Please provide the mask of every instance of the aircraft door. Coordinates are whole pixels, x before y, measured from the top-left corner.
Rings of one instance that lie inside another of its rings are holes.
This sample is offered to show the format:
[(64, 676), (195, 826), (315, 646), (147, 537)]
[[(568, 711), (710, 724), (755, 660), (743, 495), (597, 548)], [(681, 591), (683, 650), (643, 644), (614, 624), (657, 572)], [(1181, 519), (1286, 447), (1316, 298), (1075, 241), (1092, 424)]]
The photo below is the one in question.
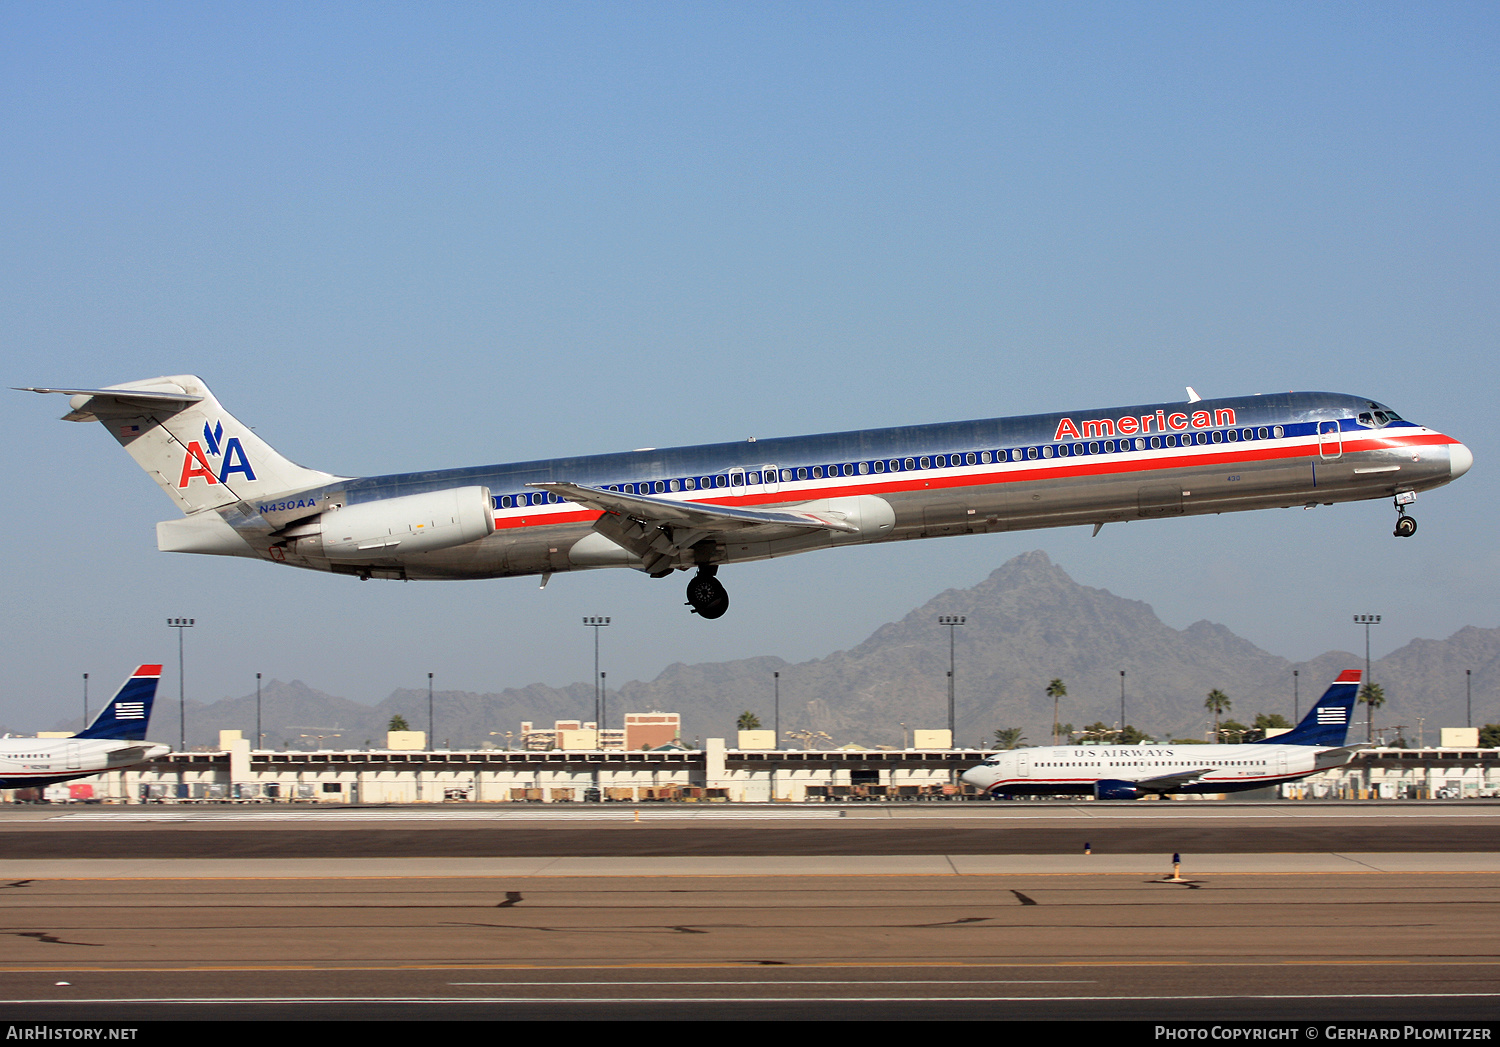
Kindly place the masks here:
[(778, 466), (771, 464), (761, 466), (763, 491), (767, 493), (779, 493), (780, 487)]
[(1340, 458), (1342, 454), (1341, 432), (1339, 422), (1335, 421), (1322, 421), (1318, 423), (1319, 447), (1321, 458), (1325, 460), (1334, 460)]
[(80, 746), (75, 742), (68, 742), (63, 746), (64, 758), (64, 766), (66, 770), (78, 770), (81, 768), (80, 757)]
[(1029, 760), (1029, 755), (1023, 752), (1017, 756), (1017, 776), (1024, 778), (1029, 777), (1029, 771), (1030, 767)]

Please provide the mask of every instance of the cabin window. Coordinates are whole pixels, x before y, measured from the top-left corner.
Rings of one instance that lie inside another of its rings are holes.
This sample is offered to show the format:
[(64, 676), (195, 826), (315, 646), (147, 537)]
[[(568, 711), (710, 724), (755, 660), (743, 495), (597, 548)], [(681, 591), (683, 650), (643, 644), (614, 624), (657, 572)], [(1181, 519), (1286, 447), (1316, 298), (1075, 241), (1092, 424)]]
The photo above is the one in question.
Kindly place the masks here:
[(923, 456), (920, 460), (920, 465), (922, 469), (927, 469), (931, 467), (933, 461), (928, 457)]
[(669, 481), (668, 486), (669, 491), (676, 492), (681, 488), (678, 480), (672, 479), (674, 480)]
[(977, 458), (974, 452), (970, 452), (966, 454), (965, 459), (966, 464), (971, 465), (971, 466), (977, 464)]
[(782, 469), (780, 472), (780, 478), (782, 482), (790, 482), (793, 478), (793, 472), (789, 469)]
[(991, 451), (982, 451), (980, 457), (982, 464), (991, 464)]
[(1284, 437), (1284, 426), (1278, 425), (1273, 427), (1273, 434), (1276, 439), (1280, 439)]
[(1269, 435), (1268, 431), (1266, 427), (1259, 427), (1258, 432), (1258, 437), (1261, 439), (1266, 439)]
[(1239, 437), (1238, 431), (1233, 430), (1228, 430), (1226, 435), (1229, 442), (1237, 442)]
[(696, 489), (696, 482), (695, 478), (690, 477), (683, 479), (683, 489), (690, 491)]
[(876, 474), (885, 472), (885, 461), (874, 461), (874, 470)]
[(871, 470), (868, 462), (860, 462), (858, 465), (858, 471), (861, 475), (866, 474)]
[(728, 479), (726, 474), (720, 474), (713, 479), (716, 487), (721, 488), (726, 487)]
[(797, 479), (802, 480), (808, 479), (808, 471), (806, 467), (799, 467), (797, 470)]
[(731, 485), (737, 487), (744, 486), (745, 480), (745, 473), (737, 472), (730, 474), (730, 481)]
[(1159, 437), (1154, 436), (1150, 438), (1150, 445), (1152, 449), (1159, 449), (1161, 446), (1161, 441)]
[(823, 468), (820, 466), (812, 468), (812, 474), (813, 478), (821, 479), (823, 476)]
[(1053, 448), (1050, 444), (1041, 449), (1043, 458), (1049, 458), (1053, 457)]
[(1223, 432), (1215, 430), (1211, 435), (1211, 439), (1213, 443), (1218, 443), (1223, 442)]
[(747, 483), (751, 485), (757, 485), (761, 483), (761, 475), (759, 471), (753, 471), (747, 474)]
[(916, 467), (914, 459), (910, 458), (906, 458), (903, 463), (904, 469), (910, 471)]

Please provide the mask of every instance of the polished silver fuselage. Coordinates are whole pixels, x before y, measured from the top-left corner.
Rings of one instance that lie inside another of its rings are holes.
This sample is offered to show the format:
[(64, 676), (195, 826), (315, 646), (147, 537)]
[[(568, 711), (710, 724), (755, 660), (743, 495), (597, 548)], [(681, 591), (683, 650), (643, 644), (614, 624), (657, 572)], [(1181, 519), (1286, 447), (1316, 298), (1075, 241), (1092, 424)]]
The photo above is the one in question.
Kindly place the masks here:
[(302, 567), (375, 577), (448, 579), (529, 575), (610, 566), (641, 567), (640, 557), (595, 531), (602, 513), (528, 485), (561, 482), (673, 501), (751, 508), (863, 508), (868, 519), (890, 514), (883, 524), (849, 532), (722, 532), (672, 564), (735, 563), (843, 545), (1377, 499), (1436, 488), (1466, 471), (1473, 458), (1462, 444), (1438, 431), (1402, 420), (1372, 401), (1340, 393), (1289, 393), (720, 444), (354, 479), (339, 479), (308, 493), (308, 503), (350, 505), (475, 485), (491, 492), (495, 530), (481, 539), (439, 550), (332, 561), (300, 547), (295, 535), (296, 504), (244, 504), (218, 510), (245, 543), (243, 547), (188, 550), (241, 553)]

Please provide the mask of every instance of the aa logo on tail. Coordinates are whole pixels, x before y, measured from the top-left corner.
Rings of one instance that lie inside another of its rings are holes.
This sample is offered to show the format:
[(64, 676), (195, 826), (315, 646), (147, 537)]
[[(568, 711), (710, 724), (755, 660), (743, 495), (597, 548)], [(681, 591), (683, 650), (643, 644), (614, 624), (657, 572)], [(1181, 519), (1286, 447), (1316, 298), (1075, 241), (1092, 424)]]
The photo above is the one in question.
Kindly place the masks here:
[[(238, 437), (231, 437), (224, 442), (222, 422), (204, 423), (203, 441), (190, 441), (186, 448), (178, 488), (187, 488), (191, 480), (196, 477), (204, 479), (210, 485), (227, 482), (228, 477), (234, 473), (241, 473), (248, 481), (254, 481), (256, 477)], [(217, 474), (208, 460), (209, 456), (221, 459)]]

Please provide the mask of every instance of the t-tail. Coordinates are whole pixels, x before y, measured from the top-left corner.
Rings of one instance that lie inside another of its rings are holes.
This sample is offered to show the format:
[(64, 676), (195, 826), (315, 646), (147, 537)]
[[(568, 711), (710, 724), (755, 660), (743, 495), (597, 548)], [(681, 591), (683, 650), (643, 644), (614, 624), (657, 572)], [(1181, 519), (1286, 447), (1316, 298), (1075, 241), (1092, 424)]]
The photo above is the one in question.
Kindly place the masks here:
[(189, 374), (136, 381), (100, 389), (26, 388), (29, 392), (69, 394), (71, 411), (64, 418), (71, 421), (99, 420), (185, 513), (190, 515), (239, 503), (307, 490), (337, 478), (331, 474), (302, 467), (281, 456), (245, 425), (225, 411), (201, 379)]
[(1342, 672), (1297, 726), (1291, 731), (1265, 740), (1265, 744), (1341, 747), (1345, 744), (1347, 731), (1361, 680), (1360, 670), (1349, 669)]
[(159, 664), (140, 665), (85, 730), (75, 736), (81, 739), (96, 739), (140, 741), (145, 739), (150, 716), (162, 670)]

